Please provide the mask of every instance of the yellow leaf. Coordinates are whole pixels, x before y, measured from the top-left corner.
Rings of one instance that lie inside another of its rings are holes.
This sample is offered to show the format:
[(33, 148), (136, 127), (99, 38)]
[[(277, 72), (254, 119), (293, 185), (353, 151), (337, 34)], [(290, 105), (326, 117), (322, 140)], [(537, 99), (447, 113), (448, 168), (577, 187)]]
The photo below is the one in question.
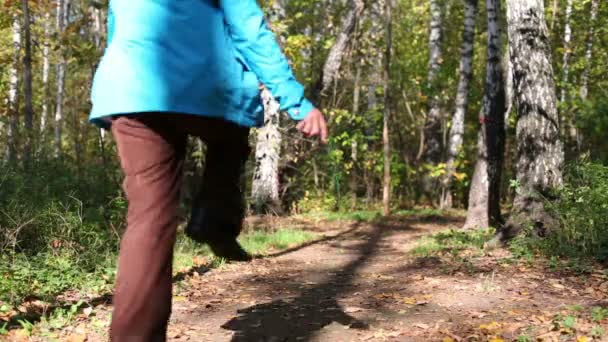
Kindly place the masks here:
[(454, 342), (456, 341), (452, 338), (450, 337), (446, 337), (441, 341), (444, 342)]
[(483, 324), (479, 326), (479, 329), (487, 333), (490, 333), (498, 331), (501, 327), (501, 324), (495, 321), (492, 322), (488, 324)]
[(585, 336), (580, 336), (577, 338), (577, 342), (587, 342), (589, 341), (587, 337)]
[(87, 341), (87, 336), (83, 334), (76, 334), (69, 336), (66, 341), (67, 342), (83, 342)]
[(404, 298), (403, 300), (405, 304), (410, 305), (416, 305), (417, 301), (415, 298), (407, 297), (409, 298)]
[(499, 337), (492, 337), (494, 338), (490, 338), (489, 341), (490, 342), (504, 342), (504, 339)]

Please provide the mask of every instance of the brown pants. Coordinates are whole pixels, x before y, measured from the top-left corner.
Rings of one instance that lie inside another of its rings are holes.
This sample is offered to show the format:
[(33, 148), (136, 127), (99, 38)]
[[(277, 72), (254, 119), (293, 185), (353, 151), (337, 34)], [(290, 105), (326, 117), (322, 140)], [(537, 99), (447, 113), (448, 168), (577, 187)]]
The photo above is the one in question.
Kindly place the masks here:
[(183, 166), (188, 135), (200, 137), (210, 146), (220, 146), (226, 159), (235, 158), (248, 149), (248, 129), (220, 120), (177, 114), (154, 114), (121, 116), (113, 121), (112, 131), (116, 141), (121, 165), (125, 175), (123, 186), (129, 203), (126, 231), (122, 239), (114, 298), (114, 309), (110, 331), (111, 341), (164, 341), (171, 310), (172, 288), (172, 268), (173, 250), (178, 222), (177, 213)]

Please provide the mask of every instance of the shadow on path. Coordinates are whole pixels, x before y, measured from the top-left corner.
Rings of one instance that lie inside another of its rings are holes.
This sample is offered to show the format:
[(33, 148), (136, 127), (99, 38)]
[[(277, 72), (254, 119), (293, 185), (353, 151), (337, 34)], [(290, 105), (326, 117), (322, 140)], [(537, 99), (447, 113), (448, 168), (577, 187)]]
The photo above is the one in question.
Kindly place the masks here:
[[(367, 264), (377, 254), (382, 238), (392, 229), (382, 224), (373, 224), (369, 232), (365, 233), (354, 260), (343, 266), (332, 270), (321, 270), (324, 272), (333, 271), (332, 276), (323, 282), (312, 286), (304, 290), (294, 299), (282, 299), (263, 304), (256, 305), (239, 311), (237, 316), (224, 324), (222, 328), (235, 331), (232, 341), (304, 341), (312, 339), (315, 335), (325, 327), (335, 322), (354, 329), (366, 329), (369, 325), (349, 315), (337, 302), (339, 295), (353, 291), (356, 285), (354, 284), (358, 270)], [(356, 227), (340, 235), (355, 231)]]

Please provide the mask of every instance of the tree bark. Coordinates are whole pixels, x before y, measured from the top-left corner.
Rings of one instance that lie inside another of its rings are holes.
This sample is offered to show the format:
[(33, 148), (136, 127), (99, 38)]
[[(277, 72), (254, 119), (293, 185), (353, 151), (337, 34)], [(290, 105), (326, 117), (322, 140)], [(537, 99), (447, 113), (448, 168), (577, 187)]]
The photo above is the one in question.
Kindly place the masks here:
[(460, 75), (456, 99), (456, 106), (451, 125), (449, 136), (448, 155), (446, 165), (446, 174), (442, 183), (442, 195), (440, 203), (440, 208), (445, 209), (452, 208), (453, 203), (451, 187), (456, 167), (455, 164), (463, 142), (465, 123), (465, 115), (467, 111), (470, 85), (473, 72), (472, 68), (474, 52), (475, 26), (477, 15), (478, 0), (465, 0), (465, 16), (463, 34), (463, 39), (461, 48)]
[(489, 183), (488, 198), (489, 224), (495, 227), (503, 223), (500, 205), (500, 189), (505, 149), (505, 118), (507, 109), (503, 66), (502, 61), (500, 20), (501, 6), (500, 0), (487, 0), (488, 32), (488, 42), (486, 82), (482, 116), (482, 126), (485, 126), (485, 139), (487, 147), (487, 171)]
[[(255, 165), (252, 186), (253, 211), (257, 213), (277, 213), (280, 211), (279, 178), (279, 167), (282, 136), (280, 130), (280, 105), (272, 95), (268, 89), (264, 88), (261, 94), (264, 106), (264, 126), (258, 130), (255, 157)], [(275, 1), (271, 9), (270, 18), (271, 25), (278, 22), (283, 19), (285, 14), (284, 3), (281, 1)], [(278, 35), (279, 40), (282, 42), (282, 36)]]
[(30, 14), (28, 0), (22, 0), (23, 21), (24, 43), (23, 70), (24, 92), (24, 98), (25, 102), (24, 115), (25, 142), (24, 159), (25, 164), (28, 165), (32, 157), (32, 150), (34, 134), (33, 127), (34, 112), (33, 109), (32, 74), (32, 59)]
[[(55, 119), (54, 146), (55, 144), (55, 156), (60, 158), (62, 151), (62, 142), (64, 113), (64, 96), (67, 62), (64, 52), (60, 52), (59, 62), (57, 66), (56, 98)], [(56, 26), (58, 35), (63, 35), (67, 26), (69, 18), (68, 10), (70, 5), (70, 0), (58, 0)]]
[(560, 103), (566, 103), (567, 92), (569, 77), (569, 61), (571, 53), (571, 41), (572, 37), (571, 20), (573, 0), (567, 0), (564, 35), (563, 42), (563, 49), (562, 72), (562, 76), (560, 94)]
[(9, 85), (8, 108), (10, 115), (10, 121), (7, 134), (7, 152), (6, 156), (9, 161), (15, 161), (17, 157), (18, 134), (19, 126), (19, 69), (21, 50), (21, 22), (19, 16), (15, 14), (12, 19), (13, 20), (12, 27), (13, 59), (9, 74)]
[(592, 64), (593, 48), (595, 36), (595, 27), (599, 10), (600, 0), (592, 0), (591, 5), (590, 16), (590, 20), (586, 45), (585, 58), (585, 67), (581, 77), (581, 82), (580, 95), (581, 99), (585, 100), (588, 95), (588, 81)]
[(502, 166), (504, 158), (506, 102), (504, 75), (501, 59), (502, 55), (500, 42), (501, 38), (500, 21), (500, 0), (486, 0), (486, 7), (488, 31), (486, 76), (484, 96), (479, 117), (480, 127), (478, 138), (478, 155), (469, 196), (469, 205), (464, 229), (488, 227), (501, 225), (502, 221), (500, 206), (500, 186)]
[(272, 96), (269, 90), (264, 89), (261, 94), (265, 108), (265, 119), (264, 126), (258, 130), (255, 157), (255, 168), (252, 186), (252, 195), (254, 206), (254, 211), (258, 213), (264, 213), (278, 210), (279, 206), (279, 179), (278, 175), (280, 158), (281, 134), (279, 130), (280, 114), (280, 105)]
[(533, 227), (537, 235), (542, 236), (558, 227), (558, 223), (546, 210), (544, 201), (552, 196), (552, 192), (563, 183), (562, 172), (564, 157), (563, 145), (560, 139), (559, 120), (549, 37), (544, 14), (543, 0), (507, 0), (507, 18), (509, 34), (509, 45), (514, 77), (515, 98), (517, 109), (517, 141), (518, 149), (517, 172), (517, 192), (510, 217), (505, 226), (500, 229), (496, 240), (505, 241), (517, 235), (525, 227)]
[(423, 159), (427, 164), (436, 165), (440, 162), (442, 150), (442, 136), (441, 132), (442, 126), (442, 116), (440, 106), (440, 101), (438, 91), (437, 77), (439, 72), (442, 61), (442, 28), (443, 24), (442, 20), (441, 7), (439, 0), (430, 0), (430, 8), (431, 14), (429, 44), (429, 52), (430, 50), (427, 79), (429, 95), (428, 93), (428, 108), (424, 134), (426, 141)]
[(383, 207), (383, 212), (385, 216), (390, 215), (391, 180), (391, 151), (389, 129), (391, 109), (390, 92), (390, 73), (392, 46), (392, 25), (391, 0), (385, 0), (385, 18), (386, 22), (385, 31), (385, 35), (386, 45), (384, 61), (384, 104), (383, 127), (383, 142), (384, 162)]
[(340, 67), (348, 45), (352, 41), (354, 32), (364, 8), (364, 2), (361, 0), (354, 0), (352, 3), (352, 7), (341, 23), (341, 29), (340, 29), (335, 42), (328, 55), (323, 68), (321, 85), (320, 90), (320, 95), (325, 96), (327, 92), (337, 78)]
[(463, 226), (465, 230), (490, 227), (489, 208), (489, 185), (488, 170), (487, 147), (485, 139), (485, 129), (482, 124), (478, 133), (477, 144), (477, 158), (469, 192), (468, 206), (466, 220)]
[(46, 140), (47, 129), (49, 113), (49, 90), (50, 68), (50, 32), (51, 18), (50, 13), (46, 13), (43, 20), (44, 24), (44, 41), (42, 51), (42, 107), (40, 119), (40, 133), (39, 150), (43, 150)]
[[(352, 194), (353, 202), (353, 209), (356, 205), (357, 199), (357, 193), (359, 185), (359, 176), (358, 172), (359, 168), (358, 161), (358, 141), (356, 136), (352, 138), (351, 149), (351, 158), (353, 165), (350, 176), (350, 189)], [(355, 118), (359, 115), (360, 102), (361, 78), (361, 74), (362, 68), (359, 62), (356, 67), (356, 71), (354, 83), (353, 94), (353, 102), (352, 113)]]

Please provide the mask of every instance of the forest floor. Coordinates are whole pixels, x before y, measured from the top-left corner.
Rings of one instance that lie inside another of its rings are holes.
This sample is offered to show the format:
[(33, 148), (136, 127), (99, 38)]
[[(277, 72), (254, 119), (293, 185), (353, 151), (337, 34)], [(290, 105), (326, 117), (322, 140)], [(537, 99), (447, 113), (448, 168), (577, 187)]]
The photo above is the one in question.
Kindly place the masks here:
[[(271, 251), (249, 263), (232, 263), (209, 269), (203, 259), (199, 266), (176, 275), (173, 312), (168, 333), (170, 341), (494, 341), (577, 341), (608, 340), (604, 335), (608, 328), (608, 275), (598, 266), (583, 270), (561, 267), (553, 260), (516, 258), (507, 250), (484, 251), (447, 230), (463, 224), (459, 215), (409, 215), (376, 220), (329, 220), (307, 217), (281, 219), (273, 224), (300, 228), (315, 233), (315, 240), (281, 251)], [(72, 342), (105, 340), (111, 308), (108, 297), (77, 313), (72, 323), (58, 331), (59, 339)], [(46, 341), (46, 337), (26, 337), (13, 330), (4, 339)], [(453, 243), (455, 235), (461, 243)]]

